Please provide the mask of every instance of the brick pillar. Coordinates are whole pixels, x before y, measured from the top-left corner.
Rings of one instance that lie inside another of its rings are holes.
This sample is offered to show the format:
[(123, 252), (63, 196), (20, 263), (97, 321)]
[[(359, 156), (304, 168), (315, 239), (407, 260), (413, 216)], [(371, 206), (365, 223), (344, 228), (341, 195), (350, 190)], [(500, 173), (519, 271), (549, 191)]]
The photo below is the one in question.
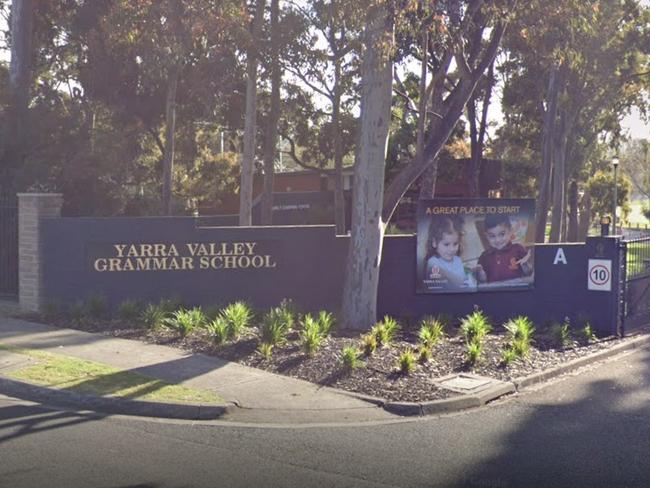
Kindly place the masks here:
[(60, 217), (63, 199), (61, 194), (48, 194), (22, 193), (18, 195), (19, 243), (19, 301), (21, 310), (29, 312), (36, 312), (40, 310), (45, 302), (42, 293), (42, 286), (43, 264), (40, 222), (41, 218), (53, 218)]

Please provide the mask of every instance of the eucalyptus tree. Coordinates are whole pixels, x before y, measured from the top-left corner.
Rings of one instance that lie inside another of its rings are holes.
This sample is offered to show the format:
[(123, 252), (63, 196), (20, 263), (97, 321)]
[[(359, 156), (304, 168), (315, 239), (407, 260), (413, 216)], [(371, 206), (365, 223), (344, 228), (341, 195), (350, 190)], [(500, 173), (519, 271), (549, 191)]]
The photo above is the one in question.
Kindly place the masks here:
[(12, 174), (16, 167), (21, 166), (25, 156), (25, 130), (27, 126), (27, 119), (30, 91), (33, 79), (34, 35), (35, 9), (36, 5), (33, 0), (12, 0), (11, 4), (10, 25), (10, 39), (11, 53), (9, 75), (9, 104), (1, 150), (2, 170), (0, 174), (2, 181), (1, 186), (12, 187)]
[[(225, 0), (218, 3), (207, 0), (182, 1), (170, 0), (133, 2), (124, 0), (116, 0), (107, 4), (96, 5), (95, 19), (86, 33), (89, 51), (87, 55), (111, 61), (117, 73), (106, 73), (107, 77), (117, 84), (92, 85), (97, 81), (97, 65), (85, 66), (86, 74), (91, 73), (86, 80), (92, 82), (86, 86), (91, 92), (104, 90), (106, 98), (111, 98), (110, 91), (114, 92), (113, 97), (119, 97), (120, 89), (126, 89), (142, 101), (163, 98), (165, 136), (160, 139), (154, 122), (158, 110), (149, 103), (142, 107), (142, 119), (149, 119), (150, 132), (163, 152), (161, 205), (163, 213), (172, 214), (172, 180), (174, 159), (178, 89), (185, 73), (199, 62), (204, 61), (215, 51), (222, 48), (223, 43), (231, 40), (231, 32), (239, 27), (242, 17), (238, 3)], [(119, 81), (127, 81), (125, 86)]]
[[(384, 229), (400, 199), (415, 180), (434, 162), (458, 122), (475, 87), (495, 57), (515, 2), (470, 2), (461, 9), (462, 19), (456, 19), (443, 8), (440, 15), (446, 20), (441, 24), (449, 30), (450, 36), (437, 70), (432, 77), (430, 86), (435, 87), (450, 82), (449, 71), (453, 57), (458, 72), (448, 91), (438, 90), (428, 106), (436, 116), (432, 119), (421, 156), (407, 162), (392, 179), (384, 193), (384, 177), (386, 150), (391, 108), (396, 4), (385, 1), (370, 2), (366, 22), (362, 74), (361, 125), (355, 172), (352, 212), (352, 226), (342, 304), (342, 320), (347, 327), (365, 329), (376, 320), (376, 299)], [(474, 28), (479, 28), (481, 43), (477, 45), (470, 42), (469, 35)], [(457, 2), (451, 1), (444, 4), (455, 14)]]
[(557, 241), (570, 234), (578, 235), (568, 224), (577, 220), (567, 218), (567, 182), (569, 178), (580, 180), (589, 152), (588, 147), (597, 144), (605, 137), (613, 143), (620, 133), (620, 120), (630, 106), (642, 103), (642, 73), (647, 71), (648, 13), (636, 0), (621, 2), (610, 0), (587, 2), (552, 1), (530, 2), (528, 8), (520, 10), (516, 18), (516, 28), (511, 30), (505, 44), (507, 55), (504, 97), (508, 102), (504, 108), (507, 122), (527, 117), (538, 127), (529, 133), (538, 137), (537, 147), (542, 159), (538, 179), (536, 237), (539, 242), (544, 240), (549, 208), (553, 206), (550, 241)]
[(258, 54), (262, 33), (266, 0), (256, 0), (251, 6), (252, 11), (246, 50), (246, 101), (243, 151), (241, 167), (240, 189), (239, 226), (252, 226), (253, 186), (254, 164), (256, 144), (257, 118), (257, 108)]
[(316, 0), (307, 4), (294, 3), (292, 7), (293, 12), (304, 25), (303, 34), (296, 38), (288, 52), (286, 68), (294, 83), (321, 101), (320, 115), (324, 120), (320, 128), (327, 130), (326, 146), (322, 155), (325, 159), (319, 162), (326, 166), (332, 158), (334, 170), (334, 209), (336, 229), (338, 234), (346, 233), (343, 182), (343, 173), (344, 161), (351, 148), (346, 142), (346, 121), (352, 117), (351, 110), (357, 105), (358, 73), (359, 65), (358, 54), (362, 15), (359, 15), (358, 5), (340, 0)]

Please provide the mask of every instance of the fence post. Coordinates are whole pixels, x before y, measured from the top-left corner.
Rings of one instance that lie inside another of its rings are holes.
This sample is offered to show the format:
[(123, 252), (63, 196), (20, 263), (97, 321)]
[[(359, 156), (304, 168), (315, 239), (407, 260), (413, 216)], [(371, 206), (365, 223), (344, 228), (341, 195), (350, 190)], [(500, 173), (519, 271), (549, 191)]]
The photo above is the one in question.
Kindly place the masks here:
[(586, 242), (587, 256), (588, 263), (586, 281), (588, 293), (594, 314), (592, 317), (594, 328), (602, 334), (613, 335), (622, 335), (621, 313), (622, 311), (621, 304), (622, 297), (621, 280), (625, 276), (621, 267), (621, 241), (620, 236), (609, 236), (607, 237), (588, 237)]
[(39, 312), (43, 305), (42, 283), (43, 267), (40, 225), (41, 219), (60, 217), (63, 200), (62, 194), (19, 193), (18, 198), (19, 218), (19, 302), (21, 310), (29, 312)]

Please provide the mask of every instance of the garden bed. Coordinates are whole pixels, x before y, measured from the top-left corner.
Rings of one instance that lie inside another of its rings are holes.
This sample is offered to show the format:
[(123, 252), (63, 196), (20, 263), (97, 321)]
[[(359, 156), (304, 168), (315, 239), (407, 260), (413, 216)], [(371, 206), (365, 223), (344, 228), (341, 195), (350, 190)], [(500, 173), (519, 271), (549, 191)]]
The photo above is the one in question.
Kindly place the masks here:
[[(500, 326), (493, 327), (494, 331), (483, 338), (480, 358), (472, 365), (468, 360), (467, 338), (460, 331), (458, 324), (447, 324), (444, 335), (431, 348), (431, 360), (417, 361), (409, 374), (400, 371), (399, 358), (404, 351), (413, 351), (417, 355), (422, 346), (418, 336), (420, 324), (402, 324), (389, 345), (379, 346), (371, 355), (363, 354), (360, 334), (334, 332), (323, 338), (318, 348), (311, 355), (305, 354), (298, 325), (287, 332), (285, 342), (273, 346), (271, 355), (266, 357), (259, 351), (260, 335), (257, 327), (245, 327), (237, 338), (215, 345), (208, 331), (202, 327), (197, 327), (185, 337), (166, 327), (146, 328), (136, 319), (127, 320), (80, 317), (74, 318), (58, 313), (26, 317), (32, 320), (52, 325), (102, 333), (107, 335), (165, 345), (216, 356), (245, 365), (327, 386), (393, 401), (427, 401), (452, 397), (458, 393), (436, 387), (435, 381), (450, 374), (468, 372), (506, 381), (540, 372), (618, 344), (622, 339), (611, 337), (586, 339), (575, 332), (566, 339), (564, 347), (558, 345), (556, 336), (549, 327), (537, 329), (527, 354), (517, 357), (505, 365), (503, 358), (504, 350), (511, 348), (512, 337)], [(343, 349), (351, 346), (358, 350), (359, 365), (354, 368), (344, 368), (342, 361)]]

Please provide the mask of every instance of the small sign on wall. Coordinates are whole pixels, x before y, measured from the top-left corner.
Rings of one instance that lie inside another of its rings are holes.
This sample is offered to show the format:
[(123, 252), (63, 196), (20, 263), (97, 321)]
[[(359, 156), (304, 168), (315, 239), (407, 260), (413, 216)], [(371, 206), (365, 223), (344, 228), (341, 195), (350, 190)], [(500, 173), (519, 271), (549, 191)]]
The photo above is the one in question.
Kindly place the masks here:
[(611, 291), (612, 287), (612, 261), (605, 259), (588, 259), (588, 290), (599, 291)]

